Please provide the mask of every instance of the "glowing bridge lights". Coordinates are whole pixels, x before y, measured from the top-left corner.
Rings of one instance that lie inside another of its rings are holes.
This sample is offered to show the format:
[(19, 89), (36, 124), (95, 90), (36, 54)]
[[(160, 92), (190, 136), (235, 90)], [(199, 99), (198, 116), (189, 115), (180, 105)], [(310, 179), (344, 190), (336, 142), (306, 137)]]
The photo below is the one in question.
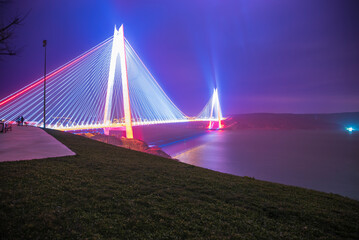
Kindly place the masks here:
[[(212, 97), (200, 113), (196, 118), (198, 119), (205, 120), (210, 120), (209, 124), (207, 128), (210, 129), (222, 129), (223, 128), (222, 121), (223, 118), (219, 101), (218, 90), (214, 89)], [(214, 122), (218, 122), (218, 126), (215, 128), (214, 126)]]
[[(118, 31), (115, 26), (114, 35), (101, 43), (48, 74), (47, 91), (47, 127), (62, 130), (75, 130), (96, 128), (125, 127), (127, 137), (132, 138), (132, 126), (169, 123), (176, 123), (196, 121), (209, 121), (208, 129), (219, 129), (223, 127), (222, 123), (223, 119), (217, 89), (215, 89), (209, 101), (197, 117), (188, 117), (175, 105), (163, 90), (124, 36), (122, 25)], [(29, 125), (41, 126), (43, 119), (43, 100), (42, 77), (0, 101), (0, 116), (8, 122), (13, 121), (19, 116), (24, 116)]]

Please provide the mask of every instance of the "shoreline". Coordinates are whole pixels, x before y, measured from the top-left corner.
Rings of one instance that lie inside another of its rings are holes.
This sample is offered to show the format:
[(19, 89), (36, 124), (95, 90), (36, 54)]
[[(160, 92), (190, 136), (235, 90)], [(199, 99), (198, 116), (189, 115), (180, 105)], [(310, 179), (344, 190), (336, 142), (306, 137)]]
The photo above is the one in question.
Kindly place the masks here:
[(159, 147), (155, 145), (150, 146), (144, 141), (137, 139), (130, 139), (123, 137), (119, 137), (115, 135), (108, 135), (96, 132), (92, 133), (73, 133), (73, 134), (85, 137), (90, 139), (109, 144), (116, 146), (125, 148), (150, 154), (159, 156), (171, 159), (173, 159), (170, 155), (165, 152)]

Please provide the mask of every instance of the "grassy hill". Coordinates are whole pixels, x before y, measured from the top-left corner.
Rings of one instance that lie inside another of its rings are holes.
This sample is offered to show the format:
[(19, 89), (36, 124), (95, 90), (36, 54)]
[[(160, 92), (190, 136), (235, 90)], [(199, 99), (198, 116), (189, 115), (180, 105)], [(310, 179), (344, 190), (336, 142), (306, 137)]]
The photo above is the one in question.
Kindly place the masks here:
[(215, 172), (163, 158), (121, 148), (67, 133), (50, 130), (47, 131), (79, 155), (74, 156), (28, 161), (0, 163), (0, 174), (1, 184), (0, 229), (1, 239), (183, 239), (359, 239), (359, 202), (337, 195), (277, 184)]

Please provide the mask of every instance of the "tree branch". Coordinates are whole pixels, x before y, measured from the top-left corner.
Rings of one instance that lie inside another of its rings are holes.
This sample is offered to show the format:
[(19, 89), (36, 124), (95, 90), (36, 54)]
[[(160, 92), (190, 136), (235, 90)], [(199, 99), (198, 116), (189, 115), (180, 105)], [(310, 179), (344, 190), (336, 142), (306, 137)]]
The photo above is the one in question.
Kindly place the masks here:
[[(14, 32), (17, 26), (21, 25), (21, 24), (24, 20), (28, 14), (28, 13), (22, 16), (18, 15), (14, 17), (7, 23), (6, 24), (0, 23), (0, 55), (16, 55), (17, 50), (13, 49), (15, 48), (10, 45), (10, 42), (13, 36), (14, 36)], [(7, 4), (11, 1), (7, 0), (0, 0), (0, 6), (3, 5)], [(0, 9), (4, 11), (4, 7), (1, 7)]]

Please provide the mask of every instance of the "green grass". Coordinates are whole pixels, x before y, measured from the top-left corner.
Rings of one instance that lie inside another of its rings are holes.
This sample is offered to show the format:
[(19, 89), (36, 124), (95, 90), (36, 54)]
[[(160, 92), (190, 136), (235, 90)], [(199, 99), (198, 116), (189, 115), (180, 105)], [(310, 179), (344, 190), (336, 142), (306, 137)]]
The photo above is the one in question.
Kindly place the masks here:
[(293, 187), (215, 172), (167, 159), (109, 145), (82, 137), (51, 130), (47, 131), (79, 155), (74, 156), (28, 161), (0, 163), (0, 172), (1, 184), (0, 229), (1, 239), (359, 239), (359, 202), (342, 196)]

